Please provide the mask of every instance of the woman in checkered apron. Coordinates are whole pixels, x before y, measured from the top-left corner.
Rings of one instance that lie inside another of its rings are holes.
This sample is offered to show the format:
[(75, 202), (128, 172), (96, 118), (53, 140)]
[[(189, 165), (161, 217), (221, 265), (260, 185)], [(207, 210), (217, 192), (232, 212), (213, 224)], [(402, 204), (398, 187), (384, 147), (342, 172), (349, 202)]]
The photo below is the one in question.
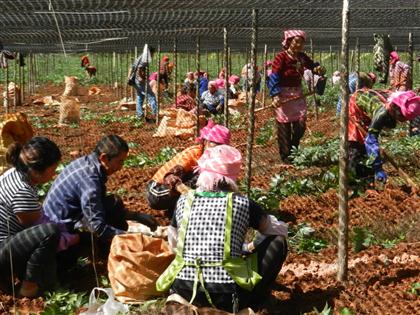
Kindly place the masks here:
[(42, 220), (42, 207), (37, 194), (36, 186), (50, 181), (55, 174), (55, 170), (61, 158), (60, 150), (55, 143), (44, 137), (34, 137), (23, 146), (17, 143), (12, 144), (8, 149), (6, 157), (9, 164), (14, 167), (0, 176), (0, 268), (1, 272), (0, 284), (11, 287), (14, 277), (18, 277), (22, 283), (19, 292), (20, 296), (32, 297), (37, 295), (40, 291), (48, 288), (55, 284), (56, 274), (56, 251), (59, 239), (59, 231), (57, 225), (50, 223), (39, 224)]
[[(272, 64), (272, 72), (269, 77), (267, 84), (270, 90), (270, 94), (273, 98), (273, 104), (278, 106), (276, 110), (277, 134), (280, 157), (282, 161), (287, 163), (292, 148), (299, 146), (300, 141), (304, 134), (306, 127), (306, 119), (307, 105), (303, 95), (301, 82), (304, 73), (304, 69), (310, 69), (314, 74), (323, 75), (325, 72), (325, 68), (316, 63), (308, 56), (303, 51), (306, 38), (306, 32), (299, 30), (289, 30), (284, 32), (284, 39), (282, 43), (284, 50), (279, 53), (275, 58)], [(282, 102), (296, 98), (296, 100), (281, 104)]]
[[(177, 256), (174, 261), (159, 279), (157, 283), (158, 290), (163, 291), (168, 290), (199, 306), (211, 306), (231, 312), (250, 306), (256, 307), (270, 295), (270, 286), (275, 280), (287, 255), (287, 225), (273, 217), (265, 214), (259, 205), (252, 200), (238, 193), (236, 181), (241, 169), (242, 157), (238, 150), (228, 145), (220, 145), (206, 150), (198, 162), (200, 175), (197, 181), (198, 189), (181, 196), (176, 207), (176, 211), (169, 229), (169, 241), (172, 247), (176, 247)], [(245, 235), (250, 227), (260, 231), (252, 243), (245, 243)]]

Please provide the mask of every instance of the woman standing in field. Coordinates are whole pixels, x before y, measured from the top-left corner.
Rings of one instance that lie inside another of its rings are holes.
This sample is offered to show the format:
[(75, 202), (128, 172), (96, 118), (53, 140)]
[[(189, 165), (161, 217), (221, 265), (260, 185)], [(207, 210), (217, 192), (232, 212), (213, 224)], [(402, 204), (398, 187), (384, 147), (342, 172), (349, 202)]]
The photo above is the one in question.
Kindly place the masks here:
[[(267, 83), (270, 90), (270, 94), (273, 98), (273, 104), (278, 106), (276, 110), (277, 130), (277, 134), (280, 156), (282, 161), (288, 163), (292, 147), (298, 147), (306, 128), (306, 121), (307, 105), (303, 95), (301, 81), (305, 68), (312, 70), (313, 73), (320, 75), (325, 74), (325, 69), (315, 62), (307, 55), (303, 52), (306, 39), (306, 32), (299, 30), (289, 30), (284, 32), (284, 39), (282, 43), (284, 50), (279, 53), (275, 58), (272, 65), (272, 72)], [(298, 99), (284, 103), (283, 102), (297, 97)]]

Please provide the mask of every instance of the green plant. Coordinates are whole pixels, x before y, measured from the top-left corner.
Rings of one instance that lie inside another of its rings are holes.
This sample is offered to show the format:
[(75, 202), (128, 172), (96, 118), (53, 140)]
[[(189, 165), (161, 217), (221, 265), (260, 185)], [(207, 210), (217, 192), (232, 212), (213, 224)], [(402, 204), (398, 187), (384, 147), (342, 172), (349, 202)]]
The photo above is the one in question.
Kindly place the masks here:
[(405, 235), (401, 232), (394, 238), (387, 238), (383, 236), (374, 235), (367, 227), (354, 227), (352, 235), (353, 251), (357, 253), (364, 249), (365, 249), (373, 245), (379, 245), (386, 249), (394, 247), (398, 243), (405, 239)]
[(354, 315), (354, 314), (349, 308), (345, 307), (341, 309), (340, 308), (339, 313), (341, 315)]
[(323, 310), (319, 312), (317, 308), (314, 308), (315, 313), (318, 315), (332, 315), (333, 313), (333, 309), (329, 306), (327, 302), (326, 303)]
[(299, 254), (303, 252), (318, 252), (327, 247), (328, 245), (327, 241), (323, 239), (316, 237), (315, 230), (311, 226), (306, 223), (301, 223), (294, 228), (290, 226), (288, 234), (289, 239), (289, 243), (292, 248), (296, 250)]
[(126, 167), (141, 167), (161, 165), (171, 159), (177, 152), (175, 149), (168, 147), (163, 147), (160, 151), (155, 157), (149, 157), (149, 155), (143, 152), (139, 153), (140, 154), (130, 156), (125, 160), (124, 165)]
[(354, 227), (353, 230), (353, 235), (352, 239), (353, 243), (353, 251), (357, 253), (364, 249), (365, 249), (371, 246), (375, 243), (374, 235), (365, 227)]
[(316, 166), (328, 166), (333, 164), (337, 164), (339, 159), (339, 139), (331, 139), (320, 145), (309, 146), (297, 149), (295, 148), (292, 149), (291, 157), (294, 165), (303, 167)]
[(257, 137), (256, 138), (256, 143), (259, 145), (264, 145), (268, 143), (269, 141), (273, 139), (274, 135), (274, 130), (275, 122), (274, 118), (272, 118), (268, 120), (266, 124), (263, 125), (260, 129)]
[(417, 296), (420, 295), (420, 282), (415, 282), (411, 284), (409, 289), (406, 291)]
[(88, 298), (86, 292), (75, 292), (67, 290), (60, 289), (53, 292), (47, 292), (45, 299), (45, 309), (43, 312), (44, 315), (51, 315), (72, 314), (76, 313), (76, 310), (83, 306), (88, 302)]

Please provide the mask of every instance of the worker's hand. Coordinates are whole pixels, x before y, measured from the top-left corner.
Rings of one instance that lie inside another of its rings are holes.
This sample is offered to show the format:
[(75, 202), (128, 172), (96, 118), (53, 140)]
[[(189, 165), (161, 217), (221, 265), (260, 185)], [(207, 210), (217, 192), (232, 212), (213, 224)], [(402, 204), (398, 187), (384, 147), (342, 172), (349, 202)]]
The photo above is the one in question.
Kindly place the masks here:
[(387, 180), (387, 175), (385, 171), (381, 169), (376, 171), (375, 172), (375, 181), (379, 182), (383, 184), (385, 184)]
[(272, 99), (272, 106), (277, 107), (280, 105), (280, 97), (277, 95), (275, 95)]
[(159, 224), (153, 216), (148, 214), (138, 213), (136, 217), (136, 221), (143, 224), (147, 226), (153, 231), (155, 231), (159, 225)]
[(323, 76), (326, 72), (326, 68), (323, 66), (318, 66), (313, 69), (313, 73), (317, 74), (321, 76)]
[(182, 183), (182, 181), (180, 177), (173, 174), (170, 174), (164, 177), (163, 183), (168, 186), (170, 190), (175, 191), (178, 184)]

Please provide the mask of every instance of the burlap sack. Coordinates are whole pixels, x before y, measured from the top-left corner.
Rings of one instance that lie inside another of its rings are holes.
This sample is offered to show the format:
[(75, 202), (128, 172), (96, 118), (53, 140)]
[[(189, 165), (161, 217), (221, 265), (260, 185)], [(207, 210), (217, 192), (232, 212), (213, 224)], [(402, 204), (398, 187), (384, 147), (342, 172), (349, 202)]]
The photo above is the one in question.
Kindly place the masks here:
[(75, 98), (66, 96), (61, 97), (60, 111), (59, 120), (59, 125), (62, 125), (74, 123), (79, 123), (80, 121), (80, 105), (79, 101)]
[(191, 128), (197, 125), (197, 117), (196, 115), (184, 110), (185, 109), (179, 109), (177, 110), (176, 123), (176, 127), (181, 128)]
[(149, 237), (140, 233), (133, 234), (123, 234), (115, 236), (112, 241), (108, 263), (108, 276), (113, 290), (117, 299), (124, 303), (134, 303), (144, 301), (162, 294), (157, 291), (155, 285), (158, 278), (165, 270), (173, 260), (175, 255), (171, 251), (168, 244), (162, 239)]
[(13, 82), (10, 82), (8, 86), (7, 95), (8, 99), (6, 97), (6, 92), (3, 93), (4, 101), (4, 106), (13, 106), (15, 105), (15, 101), (14, 99), (16, 94), (16, 106), (20, 106), (21, 104), (21, 98), (20, 91), (20, 87)]
[(7, 114), (0, 118), (0, 175), (7, 167), (5, 159), (5, 154), (9, 145), (16, 142), (23, 144), (33, 137), (34, 133), (32, 127), (28, 121), (26, 114), (18, 112), (17, 113)]
[(64, 96), (77, 96), (78, 94), (78, 78), (74, 76), (66, 76), (64, 77), (65, 85), (65, 89), (63, 95)]

